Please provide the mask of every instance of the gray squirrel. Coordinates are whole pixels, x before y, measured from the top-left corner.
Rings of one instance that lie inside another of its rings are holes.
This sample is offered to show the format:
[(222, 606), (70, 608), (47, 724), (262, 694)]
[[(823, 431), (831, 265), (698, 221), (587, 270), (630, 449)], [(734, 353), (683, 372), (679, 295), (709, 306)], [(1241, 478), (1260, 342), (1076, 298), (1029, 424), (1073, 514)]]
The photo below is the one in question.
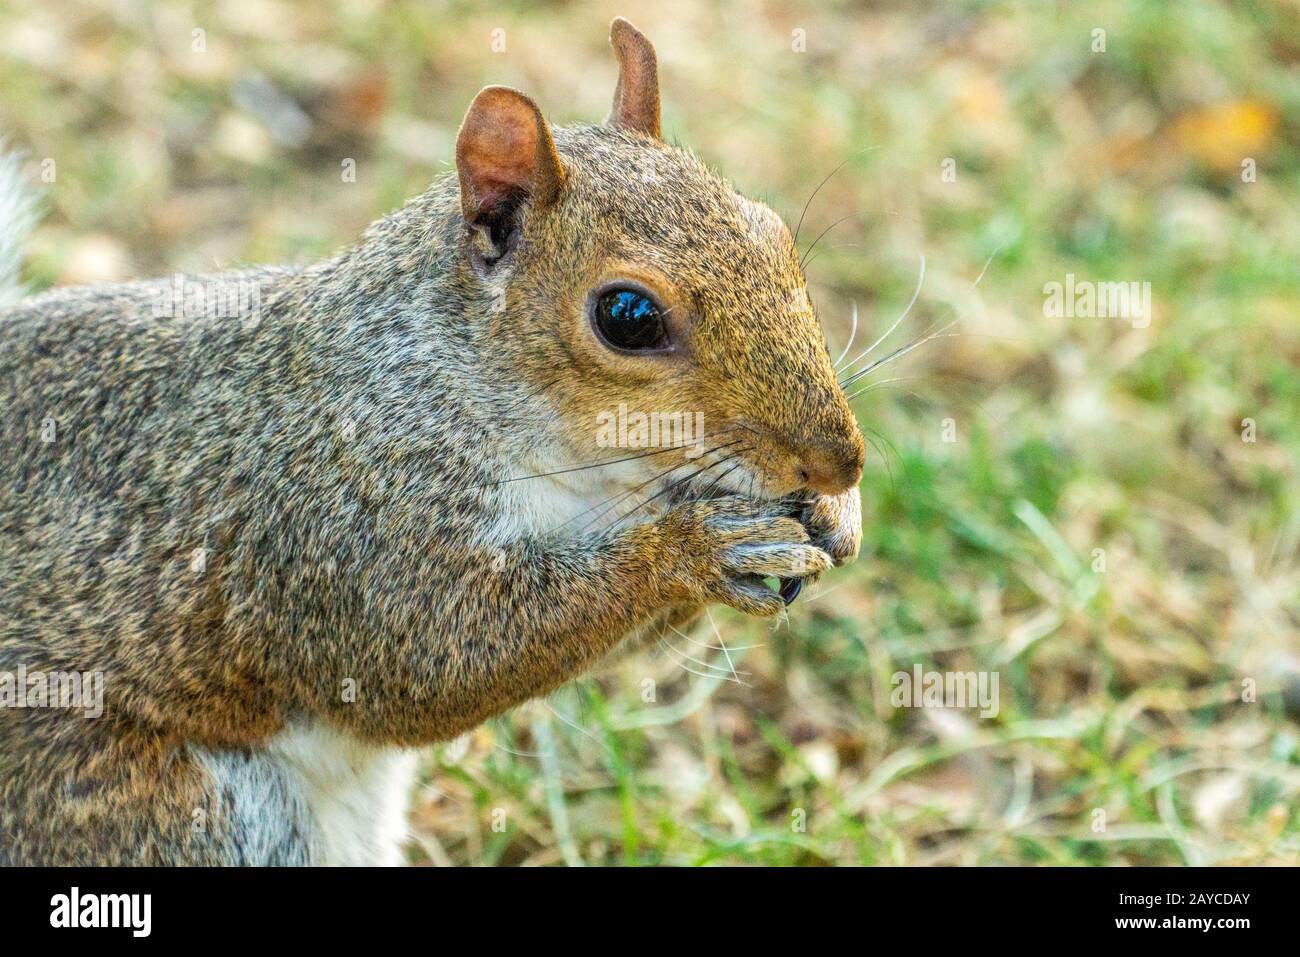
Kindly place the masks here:
[[(93, 720), (65, 707), (0, 707), (0, 864), (375, 864), (400, 862), (416, 747), (452, 738), (586, 671), (615, 649), (691, 619), (711, 602), (763, 617), (781, 614), (785, 602), (764, 580), (812, 577), (858, 554), (863, 439), (832, 366), (789, 230), (768, 207), (743, 198), (690, 154), (661, 140), (655, 50), (631, 24), (616, 18), (610, 34), (620, 67), (612, 111), (603, 125), (551, 128), (530, 98), (504, 87), (486, 87), (471, 103), (456, 141), (456, 171), (369, 228), (355, 246), (310, 266), (54, 290), (0, 307), (0, 676), (102, 674), (103, 712)], [(597, 439), (600, 415), (617, 408), (698, 411), (707, 428), (693, 448), (609, 449)], [(2, 176), (0, 274), (13, 266), (30, 207), (16, 194), (12, 164)], [(244, 314), (183, 309), (187, 286), (238, 291)]]

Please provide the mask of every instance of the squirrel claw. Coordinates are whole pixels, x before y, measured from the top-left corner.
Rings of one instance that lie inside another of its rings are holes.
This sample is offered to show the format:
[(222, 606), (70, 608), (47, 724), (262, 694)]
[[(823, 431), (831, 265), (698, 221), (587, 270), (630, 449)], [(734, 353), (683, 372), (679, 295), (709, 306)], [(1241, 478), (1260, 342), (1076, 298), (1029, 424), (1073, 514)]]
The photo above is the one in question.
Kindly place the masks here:
[(779, 593), (786, 606), (790, 606), (801, 593), (804, 583), (803, 578), (794, 578), (792, 579), (781, 579), (780, 584)]

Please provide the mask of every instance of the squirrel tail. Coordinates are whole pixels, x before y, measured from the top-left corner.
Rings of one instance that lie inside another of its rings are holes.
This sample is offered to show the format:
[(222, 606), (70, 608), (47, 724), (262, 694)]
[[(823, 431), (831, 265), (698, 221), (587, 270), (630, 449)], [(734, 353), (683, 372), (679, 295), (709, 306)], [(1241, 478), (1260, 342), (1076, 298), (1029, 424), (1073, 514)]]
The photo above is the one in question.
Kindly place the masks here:
[(22, 156), (5, 149), (5, 144), (0, 140), (0, 305), (7, 305), (21, 298), (26, 291), (21, 281), (21, 270), (27, 238), (37, 221), (37, 194), (27, 186), (22, 173)]

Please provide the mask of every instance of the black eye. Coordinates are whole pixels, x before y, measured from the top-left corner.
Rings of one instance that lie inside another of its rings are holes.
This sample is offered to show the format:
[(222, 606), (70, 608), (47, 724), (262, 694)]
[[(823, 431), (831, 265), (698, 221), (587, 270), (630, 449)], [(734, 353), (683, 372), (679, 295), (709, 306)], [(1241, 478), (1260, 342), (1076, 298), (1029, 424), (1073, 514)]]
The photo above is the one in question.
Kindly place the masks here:
[(595, 303), (595, 322), (602, 336), (614, 347), (630, 350), (645, 350), (661, 347), (666, 339), (663, 315), (658, 305), (644, 293), (628, 288), (614, 288), (601, 293)]

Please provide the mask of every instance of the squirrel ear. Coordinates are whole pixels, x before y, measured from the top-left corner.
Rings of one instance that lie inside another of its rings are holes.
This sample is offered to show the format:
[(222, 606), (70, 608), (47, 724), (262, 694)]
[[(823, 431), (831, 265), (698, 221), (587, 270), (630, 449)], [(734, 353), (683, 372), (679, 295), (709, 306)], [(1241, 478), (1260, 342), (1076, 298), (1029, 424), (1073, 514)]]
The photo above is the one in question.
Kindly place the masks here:
[(489, 86), (480, 91), (468, 109), (457, 138), (456, 159), (464, 217), (469, 225), (485, 228), (494, 244), (504, 239), (522, 200), (540, 206), (553, 202), (564, 182), (565, 174), (546, 121), (535, 103), (522, 93), (503, 86)]
[(656, 138), (660, 138), (660, 103), (656, 54), (650, 42), (627, 20), (617, 16), (611, 24), (610, 40), (619, 62), (619, 74), (612, 108), (605, 124), (643, 133)]

